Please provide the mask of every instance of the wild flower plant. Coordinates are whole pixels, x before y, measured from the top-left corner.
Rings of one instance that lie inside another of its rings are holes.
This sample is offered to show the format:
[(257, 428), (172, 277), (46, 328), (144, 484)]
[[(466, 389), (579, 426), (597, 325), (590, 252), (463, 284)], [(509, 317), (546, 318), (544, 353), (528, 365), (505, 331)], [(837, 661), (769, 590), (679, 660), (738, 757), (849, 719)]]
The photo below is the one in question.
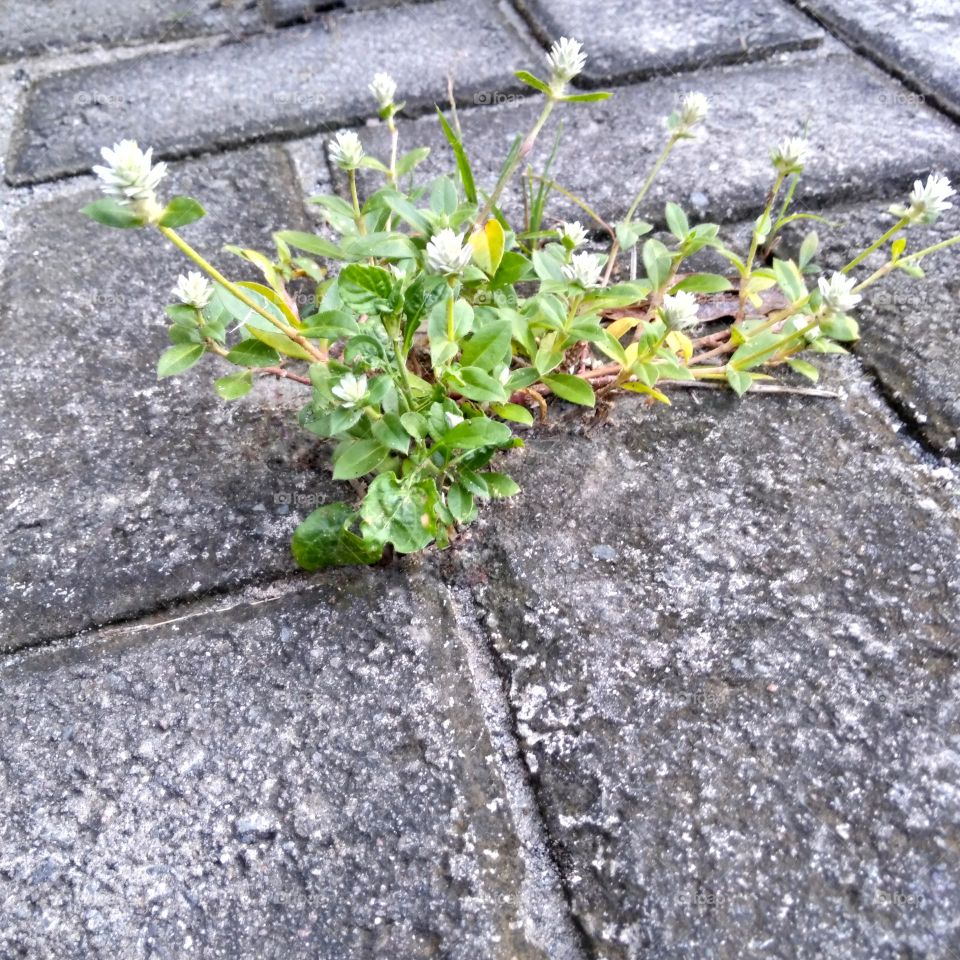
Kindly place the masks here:
[[(665, 205), (666, 234), (639, 241), (654, 229), (635, 215), (675, 147), (695, 137), (709, 115), (708, 99), (690, 92), (667, 119), (665, 144), (621, 222), (609, 226), (582, 200), (542, 173), (526, 172), (525, 223), (510, 225), (499, 206), (503, 190), (528, 158), (547, 119), (558, 105), (606, 99), (608, 92), (569, 93), (587, 58), (578, 42), (563, 37), (548, 53), (548, 80), (520, 71), (518, 78), (544, 95), (543, 108), (529, 133), (516, 139), (490, 192), (478, 190), (456, 118), (437, 114), (455, 161), (452, 174), (409, 186), (428, 148), (398, 154), (396, 84), (387, 74), (376, 73), (369, 88), (391, 137), (387, 161), (368, 156), (356, 131), (341, 131), (329, 144), (329, 158), (347, 177), (349, 199), (327, 194), (312, 198), (339, 241), (289, 229), (275, 234), (276, 255), (228, 246), (262, 272), (264, 282), (231, 282), (176, 232), (205, 214), (197, 200), (177, 196), (164, 205), (156, 195), (167, 168), (129, 139), (102, 151), (105, 164), (94, 168), (106, 197), (85, 208), (88, 216), (111, 227), (155, 227), (199, 268), (176, 280), (175, 302), (167, 307), (171, 345), (158, 360), (159, 377), (181, 374), (209, 355), (234, 368), (213, 385), (223, 400), (238, 400), (264, 375), (291, 379), (309, 389), (299, 420), (305, 430), (333, 442), (333, 477), (364, 489), (360, 501), (323, 505), (303, 521), (292, 538), (295, 558), (305, 569), (378, 561), (387, 549), (409, 554), (434, 543), (443, 548), (476, 514), (481, 500), (514, 495), (519, 487), (493, 463), (500, 453), (524, 444), (520, 434), (547, 413), (547, 396), (591, 408), (623, 389), (666, 404), (671, 387), (726, 383), (740, 396), (786, 366), (815, 381), (819, 374), (809, 355), (840, 352), (860, 334), (852, 314), (866, 289), (896, 269), (922, 278), (922, 260), (960, 241), (960, 235), (908, 254), (905, 232), (936, 222), (955, 193), (943, 176), (916, 182), (907, 203), (890, 208), (897, 222), (831, 277), (816, 277), (817, 232), (807, 233), (795, 260), (772, 255), (778, 235), (789, 224), (815, 215), (790, 212), (800, 176), (812, 153), (806, 140), (788, 136), (771, 152), (773, 181), (744, 255), (725, 247), (715, 223), (692, 224), (677, 203)], [(552, 190), (576, 204), (610, 240), (606, 255), (581, 249), (590, 238), (580, 221), (544, 228), (544, 204)], [(720, 296), (730, 300), (730, 320), (721, 330), (695, 337), (701, 301)], [(684, 271), (685, 260), (707, 247), (730, 263), (736, 276)], [(885, 263), (859, 282), (852, 273), (873, 251), (887, 252)], [(360, 202), (357, 170), (371, 171), (384, 182)], [(311, 306), (301, 311), (292, 292), (308, 283)], [(613, 283), (621, 251), (628, 253), (627, 278)], [(771, 311), (761, 293), (777, 287), (780, 307)]]

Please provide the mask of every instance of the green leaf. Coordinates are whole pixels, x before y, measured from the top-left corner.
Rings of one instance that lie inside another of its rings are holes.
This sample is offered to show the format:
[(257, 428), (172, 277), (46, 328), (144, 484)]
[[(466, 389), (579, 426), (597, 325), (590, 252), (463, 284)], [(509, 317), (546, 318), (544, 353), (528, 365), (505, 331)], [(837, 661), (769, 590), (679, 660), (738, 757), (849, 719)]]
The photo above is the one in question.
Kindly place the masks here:
[(341, 259), (344, 253), (333, 243), (321, 237), (304, 232), (288, 230), (275, 233), (275, 237), (291, 246), (322, 257), (334, 259)]
[(525, 407), (521, 405), (513, 403), (507, 403), (503, 404), (492, 404), (491, 408), (495, 414), (503, 419), (529, 426), (533, 424), (534, 418), (531, 412)]
[(595, 92), (560, 96), (558, 100), (565, 102), (595, 102), (607, 99), (612, 95), (610, 91), (597, 91)]
[(392, 543), (398, 553), (411, 553), (425, 548), (436, 535), (435, 509), (438, 498), (435, 485), (430, 479), (414, 484), (399, 481), (392, 471), (379, 474), (371, 483), (360, 509), (364, 539), (375, 544)]
[(689, 222), (684, 212), (680, 206), (673, 202), (667, 202), (665, 209), (665, 216), (666, 222), (670, 231), (678, 240), (684, 240), (690, 231)]
[(652, 229), (652, 225), (644, 221), (635, 221), (634, 220), (617, 223), (615, 229), (617, 240), (621, 248), (625, 251), (631, 250), (636, 244), (641, 236), (645, 235)]
[(726, 371), (726, 380), (738, 396), (742, 396), (750, 387), (754, 377), (749, 373), (737, 370), (728, 365)]
[(504, 498), (513, 496), (520, 491), (519, 485), (509, 476), (505, 474), (494, 472), (487, 472), (479, 475), (480, 479), (485, 483), (490, 496), (498, 498)]
[(237, 399), (248, 393), (252, 387), (252, 373), (248, 371), (240, 371), (217, 379), (214, 384), (217, 394), (224, 400), (229, 401)]
[(335, 480), (346, 480), (358, 478), (372, 472), (388, 455), (388, 449), (376, 439), (362, 439), (348, 438), (338, 445), (334, 454), (334, 465), (333, 476)]
[(182, 343), (172, 346), (162, 353), (157, 366), (157, 378), (163, 378), (173, 376), (185, 371), (194, 365), (198, 361), (205, 351), (203, 344)]
[(400, 453), (406, 455), (410, 446), (410, 435), (399, 416), (394, 413), (386, 413), (382, 419), (376, 421), (372, 424), (371, 431), (373, 435), (383, 446)]
[(440, 123), (447, 140), (454, 152), (458, 171), (464, 191), (464, 195), (468, 203), (477, 204), (477, 196), (475, 182), (470, 163), (461, 140), (455, 133), (438, 107), (437, 111)]
[(543, 377), (543, 382), (560, 398), (579, 405), (594, 407), (596, 400), (594, 390), (586, 380), (570, 374), (552, 374)]
[(401, 233), (379, 232), (352, 236), (343, 241), (341, 258), (357, 260), (364, 260), (371, 257), (384, 260), (415, 259), (418, 254), (417, 248), (407, 236)]
[(852, 341), (859, 339), (859, 327), (857, 321), (848, 315), (836, 314), (824, 318), (819, 325), (823, 334), (835, 340), (843, 342)]
[(773, 263), (773, 270), (779, 287), (792, 303), (797, 303), (809, 294), (799, 268), (792, 260), (786, 261), (774, 258)]
[(458, 483), (451, 486), (447, 494), (447, 505), (456, 522), (461, 523), (469, 521), (474, 514), (476, 509), (474, 495)]
[(421, 212), (403, 195), (395, 190), (383, 189), (377, 193), (386, 206), (401, 219), (414, 228), (417, 232), (426, 234), (430, 232), (431, 226)]
[(820, 373), (816, 366), (802, 359), (796, 358), (786, 360), (787, 365), (792, 369), (815, 383), (819, 380)]
[(242, 341), (232, 348), (227, 355), (226, 359), (230, 362), (245, 367), (267, 367), (272, 366), (279, 362), (280, 357), (277, 351), (268, 345), (255, 338), (251, 338)]
[(358, 514), (349, 504), (338, 502), (325, 505), (314, 511), (300, 524), (294, 533), (291, 543), (292, 552), (298, 565), (308, 571), (348, 565), (369, 565), (377, 562), (382, 554), (382, 545), (369, 543), (351, 531), (351, 527), (358, 520)]
[(311, 339), (319, 339), (334, 340), (344, 337), (354, 336), (360, 333), (360, 328), (355, 319), (347, 311), (335, 310), (329, 310), (315, 314), (305, 319), (306, 326), (301, 331), (302, 335)]
[(456, 373), (459, 382), (456, 389), (465, 397), (480, 403), (499, 401), (506, 401), (508, 398), (503, 385), (495, 378), (485, 371), (477, 367), (461, 367)]
[(644, 244), (642, 253), (644, 265), (653, 290), (659, 289), (665, 282), (669, 274), (671, 262), (671, 257), (665, 246), (659, 241), (655, 239), (649, 239)]
[(718, 274), (706, 273), (696, 273), (685, 278), (675, 285), (671, 292), (685, 291), (695, 293), (716, 293), (731, 290), (732, 286), (728, 279)]
[[(819, 245), (819, 238), (816, 231), (810, 231), (805, 237), (801, 245), (798, 255), (798, 264), (801, 269), (805, 268), (813, 259), (817, 252)], [(904, 238), (903, 242), (906, 242)]]
[(82, 208), (82, 212), (91, 219), (105, 226), (127, 229), (144, 226), (144, 222), (128, 207), (113, 199), (104, 197)]
[(192, 198), (184, 196), (175, 196), (167, 205), (159, 221), (159, 225), (170, 228), (182, 227), (198, 220), (205, 216), (206, 212), (200, 203)]
[(355, 264), (350, 264), (342, 270), (337, 281), (341, 299), (346, 305), (363, 314), (377, 314), (389, 311), (390, 306), (389, 302), (394, 284), (393, 278), (388, 271), (380, 267)]
[(448, 431), (439, 444), (447, 450), (460, 449), (466, 450), (489, 446), (499, 446), (511, 442), (513, 435), (511, 429), (506, 425), (485, 417), (478, 417), (465, 421)]
[(404, 176), (409, 173), (431, 153), (430, 147), (420, 147), (409, 151), (399, 158), (396, 165), (396, 172), (398, 177)]
[(505, 320), (498, 320), (488, 324), (476, 332), (462, 344), (461, 364), (466, 367), (477, 367), (488, 372), (508, 360), (512, 335), (512, 324)]
[(533, 75), (527, 71), (520, 70), (515, 72), (515, 75), (520, 81), (546, 95), (550, 96), (552, 92), (548, 84)]

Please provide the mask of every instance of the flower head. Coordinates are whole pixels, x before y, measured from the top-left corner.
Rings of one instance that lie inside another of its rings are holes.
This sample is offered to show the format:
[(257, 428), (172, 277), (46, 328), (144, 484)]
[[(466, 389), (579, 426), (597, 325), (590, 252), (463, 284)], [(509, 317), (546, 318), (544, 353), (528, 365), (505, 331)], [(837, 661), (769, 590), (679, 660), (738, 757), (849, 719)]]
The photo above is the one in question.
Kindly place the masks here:
[(677, 115), (678, 127), (687, 132), (704, 120), (709, 113), (710, 105), (707, 96), (700, 92), (688, 92), (682, 97), (680, 109)]
[(374, 75), (373, 81), (369, 84), (368, 88), (376, 100), (380, 109), (385, 110), (393, 105), (397, 87), (395, 80), (388, 74), (384, 72), (379, 72)]
[(856, 284), (855, 279), (839, 272), (834, 272), (828, 281), (825, 277), (819, 278), (818, 284), (824, 306), (829, 314), (846, 314), (856, 306), (862, 299), (861, 295), (854, 293), (853, 289)]
[(358, 377), (348, 371), (339, 381), (336, 385), (331, 388), (331, 393), (336, 397), (341, 400), (344, 407), (351, 408), (361, 405), (366, 396), (368, 385), (366, 375)]
[(587, 238), (587, 232), (579, 221), (563, 222), (558, 229), (561, 241), (570, 249), (574, 249), (584, 243)]
[(102, 192), (124, 206), (130, 206), (146, 222), (154, 223), (159, 220), (162, 210), (156, 196), (156, 188), (167, 173), (167, 165), (163, 162), (152, 164), (152, 148), (143, 152), (135, 140), (122, 140), (111, 148), (103, 147), (100, 152), (107, 165), (95, 165), (92, 170), (100, 180)]
[(773, 165), (779, 172), (786, 174), (801, 173), (809, 154), (809, 145), (807, 140), (801, 137), (788, 137), (781, 141), (771, 155)]
[(444, 228), (434, 235), (428, 243), (426, 249), (427, 262), (430, 268), (444, 275), (451, 276), (461, 274), (470, 261), (472, 256), (472, 249), (469, 244), (465, 244), (463, 236), (455, 234), (451, 228)]
[(561, 271), (564, 277), (571, 282), (586, 288), (598, 286), (600, 282), (603, 263), (596, 254), (585, 252), (572, 255), (570, 263), (562, 266)]
[(446, 411), (444, 415), (448, 427), (452, 429), (465, 421), (463, 416)]
[(200, 273), (196, 271), (191, 271), (186, 275), (180, 274), (173, 290), (174, 295), (184, 304), (202, 309), (208, 305), (213, 295), (214, 291), (212, 284)]
[(934, 224), (941, 214), (953, 206), (948, 201), (955, 193), (947, 177), (936, 174), (931, 174), (924, 185), (919, 179), (915, 181), (910, 197), (910, 207), (894, 206), (889, 209), (896, 216), (908, 218), (911, 223)]
[(338, 131), (335, 139), (329, 143), (328, 150), (331, 161), (342, 169), (347, 170), (355, 170), (359, 165), (364, 155), (364, 151), (358, 135), (353, 131)]
[(573, 39), (562, 37), (554, 43), (546, 57), (547, 62), (551, 70), (553, 85), (561, 87), (582, 72), (587, 58), (583, 52), (581, 43)]
[(694, 326), (698, 320), (698, 306), (696, 298), (691, 292), (681, 291), (674, 295), (668, 294), (664, 296), (660, 312), (661, 318), (670, 330), (680, 331)]

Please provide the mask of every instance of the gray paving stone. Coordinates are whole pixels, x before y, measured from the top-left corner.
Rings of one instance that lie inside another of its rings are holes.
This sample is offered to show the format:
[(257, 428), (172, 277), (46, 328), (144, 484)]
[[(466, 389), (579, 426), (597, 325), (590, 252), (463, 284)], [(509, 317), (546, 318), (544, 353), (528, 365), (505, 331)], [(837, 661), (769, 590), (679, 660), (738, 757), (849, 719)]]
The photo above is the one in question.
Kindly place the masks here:
[(812, 0), (797, 0), (798, 6), (813, 13), (858, 49), (870, 53), (896, 74), (907, 77), (956, 115), (960, 117), (960, 11), (951, 0)]
[(0, 9), (0, 61), (53, 51), (149, 40), (161, 42), (211, 33), (243, 33), (259, 27), (261, 23), (254, 0), (178, 0), (172, 3), (166, 0), (32, 0), (12, 0)]
[[(323, 451), (295, 423), (301, 388), (268, 383), (232, 406), (214, 396), (212, 381), (224, 367), (210, 358), (182, 378), (156, 381), (156, 359), (168, 343), (163, 309), (176, 276), (188, 263), (155, 233), (110, 230), (89, 222), (78, 210), (94, 196), (86, 191), (22, 211), (0, 287), (0, 361), (5, 371), (0, 396), (0, 650), (138, 613), (179, 597), (231, 585), (256, 575), (292, 569), (287, 541), (298, 517), (308, 512), (311, 497), (331, 498)], [(183, 233), (235, 277), (245, 276), (241, 260), (216, 252), (229, 240), (270, 250), (270, 231), (303, 217), (291, 165), (279, 147), (265, 147), (178, 166), (164, 186), (201, 197), (211, 215)]]
[(390, 571), (350, 571), (302, 593), (156, 627), (109, 631), (68, 647), (8, 657), (0, 667), (5, 700), (0, 719), (0, 913), (0, 954), (5, 957), (86, 958), (258, 957), (267, 960), (368, 960), (372, 958), (547, 958), (537, 946), (536, 914), (502, 782), (451, 618), (435, 585), (408, 582)]
[[(898, 271), (864, 293), (864, 301), (857, 313), (863, 334), (856, 351), (877, 377), (888, 397), (932, 449), (956, 459), (960, 456), (960, 352), (955, 345), (960, 319), (960, 248), (951, 248), (927, 259), (924, 267), (928, 276), (920, 282)], [(862, 249), (892, 225), (892, 217), (883, 215), (883, 205), (872, 204), (830, 211), (830, 219), (839, 225), (834, 229), (819, 228), (824, 250), (819, 259), (827, 266), (838, 267), (849, 261), (852, 251)], [(960, 211), (953, 209), (933, 227), (915, 229), (908, 234), (911, 251), (918, 250), (960, 233)], [(873, 255), (856, 274), (863, 278), (884, 262), (885, 257)]]
[[(712, 108), (705, 139), (679, 146), (639, 212), (641, 216), (659, 219), (666, 199), (682, 203), (694, 218), (731, 222), (759, 211), (772, 178), (768, 150), (786, 135), (798, 134), (809, 120), (812, 155), (797, 197), (813, 206), (850, 198), (900, 196), (916, 176), (936, 167), (953, 174), (960, 172), (960, 131), (925, 105), (901, 103), (896, 94), (903, 89), (871, 66), (844, 54), (785, 54), (769, 62), (656, 80), (616, 90), (611, 100), (599, 104), (567, 105), (547, 126), (535, 152), (534, 167), (540, 170), (552, 146), (557, 123), (562, 122), (565, 130), (553, 176), (563, 186), (582, 197), (611, 222), (623, 216), (664, 142), (663, 127), (648, 118), (668, 114), (685, 91), (698, 88), (710, 97)], [(527, 131), (541, 108), (537, 100), (489, 91), (479, 95), (484, 103), (506, 100), (502, 105), (460, 111), (464, 137), (480, 187), (490, 190), (515, 134)], [(420, 170), (425, 178), (453, 170), (452, 155), (434, 117), (426, 117), (402, 124), (401, 150), (425, 143), (434, 151)], [(360, 131), (369, 153), (388, 156), (386, 128), (376, 126)], [(327, 177), (322, 136), (307, 142), (303, 155), (312, 157), (315, 176)], [(583, 212), (554, 194), (547, 214), (585, 219)], [(514, 221), (523, 216), (518, 191), (504, 205)], [(853, 103), (877, 105), (880, 121), (850, 107)], [(311, 171), (304, 165), (308, 189)]]
[(375, 70), (389, 67), (412, 107), (428, 105), (445, 93), (448, 70), (452, 70), (466, 93), (489, 88), (517, 88), (513, 70), (528, 64), (534, 54), (488, 0), (466, 7), (451, 1), (332, 15), (311, 24), (208, 49), (193, 49), (147, 55), (133, 60), (74, 70), (39, 80), (28, 94), (12, 143), (6, 178), (12, 183), (34, 182), (89, 169), (101, 145), (129, 136), (154, 146), (159, 156), (178, 156), (215, 147), (230, 146), (260, 138), (303, 134), (373, 115), (376, 106), (366, 87)]
[(919, 956), (948, 960), (960, 934), (958, 753), (960, 514), (956, 476), (947, 467), (934, 471), (898, 440), (885, 408), (861, 379), (852, 357), (834, 368), (827, 382), (848, 384), (843, 401), (688, 394), (655, 411), (624, 400), (613, 413), (613, 425), (574, 437), (559, 432), (530, 442), (513, 471), (528, 493), (486, 514), (462, 559), (472, 568), (486, 631), (499, 654), (523, 745), (575, 912), (597, 955), (607, 958), (884, 958)]
[(667, 6), (655, 0), (595, 0), (588, 4), (574, 0), (517, 0), (517, 4), (545, 46), (564, 35), (581, 40), (588, 55), (587, 64), (577, 83), (592, 86), (717, 64), (745, 62), (781, 50), (816, 46), (824, 35), (814, 22), (782, 3), (751, 0), (738, 4), (735, 14), (726, 0), (675, 0)]

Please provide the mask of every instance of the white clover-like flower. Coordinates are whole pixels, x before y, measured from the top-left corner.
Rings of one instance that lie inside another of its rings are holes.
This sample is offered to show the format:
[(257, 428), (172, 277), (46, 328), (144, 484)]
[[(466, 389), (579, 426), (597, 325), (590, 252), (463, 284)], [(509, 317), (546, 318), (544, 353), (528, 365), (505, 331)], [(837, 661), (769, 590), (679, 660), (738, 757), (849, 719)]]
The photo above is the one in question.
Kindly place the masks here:
[(891, 212), (896, 216), (908, 218), (911, 223), (933, 224), (945, 210), (952, 209), (952, 204), (948, 202), (949, 198), (955, 195), (948, 178), (937, 174), (931, 174), (925, 184), (916, 179), (910, 197), (909, 207), (897, 206), (891, 207)]
[(366, 375), (358, 377), (348, 371), (339, 381), (336, 385), (331, 388), (331, 393), (336, 397), (341, 400), (344, 407), (351, 408), (361, 405), (366, 396), (368, 385)]
[(209, 304), (214, 292), (213, 286), (200, 272), (191, 271), (186, 275), (181, 274), (178, 278), (173, 290), (174, 295), (184, 304), (195, 307), (201, 310)]
[(678, 114), (678, 125), (685, 130), (689, 130), (704, 120), (709, 112), (710, 104), (706, 95), (700, 92), (688, 92), (683, 96)]
[(596, 254), (585, 252), (571, 256), (571, 263), (561, 266), (561, 272), (566, 279), (585, 288), (599, 286), (603, 264)]
[(552, 80), (555, 85), (562, 86), (581, 73), (585, 65), (587, 57), (582, 51), (582, 44), (574, 39), (563, 37), (554, 43), (546, 57), (547, 62), (551, 70)]
[(588, 236), (587, 232), (579, 221), (563, 222), (558, 229), (561, 240), (567, 242), (571, 248), (575, 249), (586, 241)]
[(825, 277), (819, 278), (818, 284), (824, 306), (828, 314), (845, 314), (854, 308), (862, 299), (861, 295), (852, 292), (856, 284), (855, 279), (840, 272), (834, 272), (828, 281)]
[(772, 162), (777, 170), (785, 174), (801, 172), (808, 159), (809, 151), (809, 142), (803, 137), (788, 137), (781, 141), (771, 155)]
[(464, 417), (450, 412), (445, 412), (444, 416), (449, 428), (453, 428), (464, 422)]
[(437, 272), (448, 276), (459, 275), (470, 262), (472, 255), (472, 249), (469, 244), (465, 244), (463, 235), (457, 235), (451, 228), (444, 228), (434, 235), (428, 243), (426, 249), (426, 254), (428, 266)]
[(674, 295), (668, 294), (664, 296), (660, 312), (661, 318), (670, 330), (680, 331), (694, 326), (698, 321), (698, 306), (696, 298), (691, 292), (681, 291)]
[(348, 130), (338, 132), (334, 140), (329, 143), (328, 150), (331, 161), (340, 168), (346, 170), (356, 170), (364, 156), (364, 151), (358, 135), (353, 131)]
[(162, 209), (157, 200), (156, 189), (167, 173), (167, 165), (163, 162), (152, 164), (152, 147), (144, 153), (135, 140), (122, 140), (110, 148), (101, 148), (101, 154), (107, 165), (95, 165), (92, 170), (100, 180), (102, 192), (125, 206), (130, 206), (138, 216), (146, 222), (155, 223), (160, 217)]
[(393, 104), (397, 88), (395, 80), (388, 74), (384, 72), (379, 72), (374, 75), (373, 81), (369, 84), (368, 88), (376, 100), (380, 109), (385, 109)]

